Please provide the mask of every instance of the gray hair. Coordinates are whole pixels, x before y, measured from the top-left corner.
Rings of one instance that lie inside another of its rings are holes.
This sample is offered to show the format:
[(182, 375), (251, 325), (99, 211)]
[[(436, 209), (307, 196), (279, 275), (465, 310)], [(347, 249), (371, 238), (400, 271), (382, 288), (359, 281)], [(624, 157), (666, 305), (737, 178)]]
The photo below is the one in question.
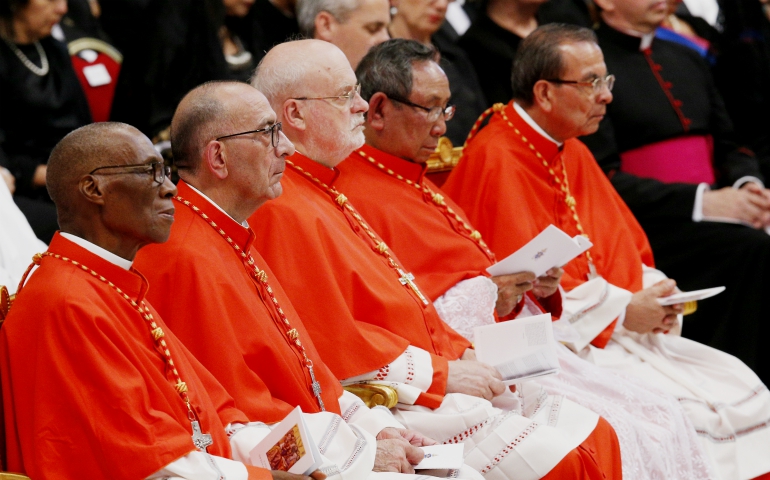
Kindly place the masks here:
[(411, 93), (413, 79), (412, 72), (414, 63), (433, 61), (438, 62), (440, 53), (431, 45), (426, 45), (414, 40), (398, 39), (390, 39), (372, 48), (361, 61), (356, 70), (356, 75), (361, 86), (361, 95), (367, 102), (376, 92), (382, 92), (391, 97), (408, 98)]
[(560, 45), (586, 42), (598, 44), (596, 34), (590, 29), (573, 25), (554, 23), (541, 26), (534, 31), (521, 42), (514, 58), (511, 80), (513, 92), (513, 98), (525, 106), (531, 106), (534, 99), (533, 89), (536, 82), (543, 79), (559, 78), (564, 69), (561, 53), (559, 49)]
[(300, 32), (308, 38), (314, 38), (315, 32), (315, 20), (319, 13), (326, 11), (334, 17), (338, 22), (343, 23), (347, 20), (349, 14), (359, 7), (359, 0), (297, 0), (296, 7), (296, 14)]

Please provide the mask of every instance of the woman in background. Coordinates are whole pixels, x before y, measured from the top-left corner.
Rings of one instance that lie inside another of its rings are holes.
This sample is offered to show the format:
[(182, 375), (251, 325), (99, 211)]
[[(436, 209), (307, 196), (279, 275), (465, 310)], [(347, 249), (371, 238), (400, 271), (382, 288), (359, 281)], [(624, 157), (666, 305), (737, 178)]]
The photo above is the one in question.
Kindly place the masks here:
[(57, 228), (55, 209), (45, 189), (46, 165), (48, 157), (54, 145), (70, 131), (91, 122), (88, 104), (72, 66), (66, 45), (52, 37), (51, 32), (67, 11), (67, 0), (0, 0), (0, 166), (9, 170), (15, 179), (14, 200), (27, 218), (37, 236), (48, 243)]

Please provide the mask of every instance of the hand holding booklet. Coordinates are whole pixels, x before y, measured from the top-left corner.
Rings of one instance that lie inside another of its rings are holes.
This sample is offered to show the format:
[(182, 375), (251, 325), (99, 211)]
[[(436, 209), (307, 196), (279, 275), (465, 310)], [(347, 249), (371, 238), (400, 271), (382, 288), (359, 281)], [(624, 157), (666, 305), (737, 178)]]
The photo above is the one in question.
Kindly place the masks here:
[(518, 383), (525, 379), (557, 373), (560, 369), (550, 314), (543, 314), (474, 328), (474, 344), (477, 360), (492, 366), (501, 374), (506, 385)]
[(279, 470), (301, 475), (308, 475), (317, 469), (322, 463), (321, 454), (308, 431), (303, 419), (301, 410), (298, 406), (288, 415), (258, 444), (250, 451), (250, 458), (252, 465), (271, 470)]
[(581, 235), (570, 237), (564, 232), (553, 225), (550, 225), (524, 246), (504, 259), (487, 268), (487, 272), (493, 276), (506, 275), (521, 272), (530, 271), (534, 273), (536, 277), (540, 277), (553, 267), (561, 267), (594, 245), (585, 237)]

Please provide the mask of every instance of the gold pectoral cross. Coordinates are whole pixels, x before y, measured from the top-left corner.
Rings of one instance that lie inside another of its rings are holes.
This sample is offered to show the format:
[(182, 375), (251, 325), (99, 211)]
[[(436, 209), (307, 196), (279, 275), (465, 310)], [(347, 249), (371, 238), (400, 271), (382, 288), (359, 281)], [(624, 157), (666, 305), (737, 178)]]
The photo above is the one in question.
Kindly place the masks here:
[(428, 301), (421, 292), (417, 286), (414, 282), (414, 275), (410, 273), (404, 272), (401, 268), (397, 269), (400, 276), (399, 281), (401, 284), (406, 286), (412, 290), (420, 299), (425, 306), (429, 305)]

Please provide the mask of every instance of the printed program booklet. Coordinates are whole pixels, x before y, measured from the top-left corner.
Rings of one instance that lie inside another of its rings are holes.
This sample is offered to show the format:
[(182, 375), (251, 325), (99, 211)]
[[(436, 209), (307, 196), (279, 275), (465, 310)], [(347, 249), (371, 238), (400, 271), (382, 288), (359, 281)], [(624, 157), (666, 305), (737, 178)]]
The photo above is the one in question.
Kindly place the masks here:
[(520, 249), (488, 268), (487, 272), (493, 276), (497, 276), (529, 271), (534, 273), (536, 277), (540, 277), (553, 267), (561, 267), (594, 245), (585, 237), (581, 235), (570, 237), (564, 232), (553, 225), (550, 225)]
[(506, 385), (518, 383), (525, 379), (557, 373), (560, 368), (557, 355), (557, 348), (550, 314), (543, 314), (474, 328), (474, 344), (477, 360), (495, 367), (501, 374)]
[(272, 470), (279, 470), (301, 475), (308, 475), (317, 469), (322, 463), (321, 454), (310, 435), (302, 417), (302, 410), (298, 406), (278, 424), (250, 453), (250, 459), (253, 465)]

